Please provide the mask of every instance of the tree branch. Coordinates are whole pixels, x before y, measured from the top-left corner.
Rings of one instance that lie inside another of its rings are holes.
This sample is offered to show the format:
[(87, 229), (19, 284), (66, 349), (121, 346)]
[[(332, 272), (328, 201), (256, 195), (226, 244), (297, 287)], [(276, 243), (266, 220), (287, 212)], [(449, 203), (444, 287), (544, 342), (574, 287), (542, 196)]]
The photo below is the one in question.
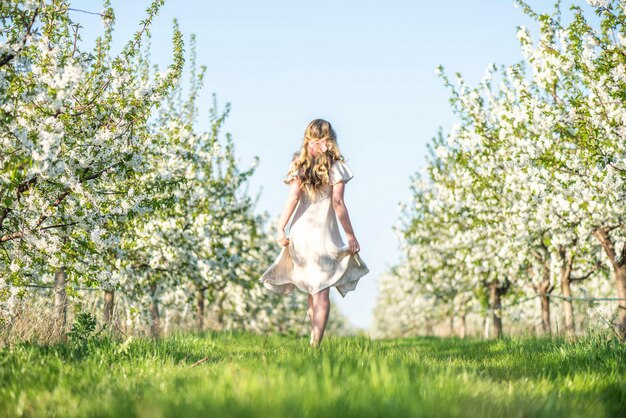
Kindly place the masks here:
[(598, 228), (592, 233), (596, 238), (605, 251), (614, 269), (618, 269), (620, 267), (620, 263), (617, 261), (613, 243), (611, 242), (608, 234), (611, 229), (607, 228)]
[[(55, 201), (51, 206), (54, 208), (54, 207), (58, 207), (63, 200), (68, 196), (71, 191), (71, 189), (67, 188)], [(50, 215), (42, 214), (39, 219), (35, 227), (35, 229), (39, 227), (49, 216)]]
[(104, 17), (106, 15), (97, 12), (93, 12), (85, 10), (73, 8), (69, 8), (66, 10), (71, 11), (80, 12), (82, 13)]
[(22, 233), (24, 232), (15, 232), (15, 233), (2, 236), (1, 238), (0, 236), (0, 243), (4, 243), (4, 242), (20, 238), (22, 238), (24, 234)]
[(78, 224), (78, 222), (69, 222), (71, 223), (52, 225), (41, 228), (41, 230), (45, 230), (70, 226)]
[(121, 162), (117, 162), (105, 168), (100, 171), (93, 174), (85, 177), (81, 180), (82, 182), (92, 180), (97, 178), (103, 174), (104, 172), (121, 164)]
[(26, 28), (26, 32), (21, 42), (21, 46), (17, 50), (13, 50), (7, 53), (0, 57), (0, 67), (1, 67), (7, 64), (16, 57), (19, 52), (23, 49), (26, 43), (26, 40), (31, 33), (32, 32), (32, 28), (37, 17), (40, 9), (36, 8), (34, 12), (30, 22)]

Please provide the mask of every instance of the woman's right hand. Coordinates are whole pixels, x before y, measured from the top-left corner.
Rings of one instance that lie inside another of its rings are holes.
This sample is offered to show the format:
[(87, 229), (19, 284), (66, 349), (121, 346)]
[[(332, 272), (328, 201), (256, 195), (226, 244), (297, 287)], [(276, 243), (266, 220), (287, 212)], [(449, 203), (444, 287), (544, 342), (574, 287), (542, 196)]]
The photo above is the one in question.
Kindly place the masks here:
[(350, 252), (350, 253), (355, 254), (359, 252), (360, 250), (360, 246), (354, 234), (349, 234), (348, 237), (348, 248)]
[(277, 240), (281, 246), (285, 247), (289, 245), (289, 240), (286, 236), (284, 231), (279, 231)]

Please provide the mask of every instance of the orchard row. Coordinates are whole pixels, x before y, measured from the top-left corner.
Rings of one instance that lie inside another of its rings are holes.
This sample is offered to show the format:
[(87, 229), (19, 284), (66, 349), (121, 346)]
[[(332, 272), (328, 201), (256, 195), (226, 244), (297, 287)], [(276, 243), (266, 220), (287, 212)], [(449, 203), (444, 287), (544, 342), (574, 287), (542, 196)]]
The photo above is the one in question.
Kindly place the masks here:
[[(593, 15), (575, 5), (564, 13), (558, 3), (552, 13), (538, 13), (521, 0), (515, 4), (537, 24), (538, 32), (534, 38), (526, 27), (517, 28), (523, 61), (499, 68), (490, 65), (483, 79), (473, 88), (458, 73), (455, 81), (438, 69), (451, 94), (450, 100), (457, 122), (448, 134), (441, 134), (432, 141), (430, 159), (424, 170), (414, 176), (412, 201), (405, 207), (399, 228), (405, 260), (381, 280), (381, 293), (376, 311), (377, 329), (397, 334), (421, 321), (458, 317), (463, 322), (470, 312), (480, 312), (488, 318), (494, 336), (502, 335), (502, 305), (535, 297), (539, 303), (522, 305), (530, 327), (537, 318), (545, 335), (554, 331), (555, 317), (570, 336), (576, 332), (574, 299), (613, 298), (608, 324), (623, 340), (626, 330), (626, 1), (589, 1)], [(555, 316), (554, 306), (562, 308)]]

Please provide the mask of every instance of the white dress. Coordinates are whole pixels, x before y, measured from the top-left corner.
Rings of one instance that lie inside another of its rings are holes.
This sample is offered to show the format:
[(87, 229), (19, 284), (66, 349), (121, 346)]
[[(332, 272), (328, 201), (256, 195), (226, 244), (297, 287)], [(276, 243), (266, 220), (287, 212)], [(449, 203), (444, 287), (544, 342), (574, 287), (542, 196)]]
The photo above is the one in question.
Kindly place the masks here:
[[(342, 297), (356, 288), (359, 279), (370, 271), (359, 255), (350, 253), (340, 234), (337, 218), (332, 203), (332, 186), (342, 181), (347, 182), (355, 176), (345, 162), (337, 161), (332, 166), (329, 174), (330, 184), (322, 186), (316, 196), (312, 197), (304, 190), (289, 228), (289, 245), (283, 248), (275, 261), (263, 274), (259, 280), (267, 288), (276, 293), (284, 294), (291, 293), (295, 287), (312, 295), (331, 286), (336, 287)], [(296, 176), (292, 164), (284, 182), (288, 185)]]

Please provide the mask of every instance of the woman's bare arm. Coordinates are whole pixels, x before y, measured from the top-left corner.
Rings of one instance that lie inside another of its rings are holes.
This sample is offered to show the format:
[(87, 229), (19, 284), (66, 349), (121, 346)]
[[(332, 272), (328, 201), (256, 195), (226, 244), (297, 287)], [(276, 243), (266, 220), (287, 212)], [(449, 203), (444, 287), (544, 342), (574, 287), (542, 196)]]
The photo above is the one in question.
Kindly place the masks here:
[(285, 230), (286, 226), (294, 211), (301, 197), (302, 191), (300, 188), (300, 180), (296, 178), (290, 182), (290, 188), (288, 197), (284, 207), (282, 215), (279, 222), (278, 229), (278, 239), (279, 243), (283, 246), (287, 246), (289, 242), (285, 235)]
[(347, 236), (349, 249), (352, 254), (356, 253), (360, 251), (360, 247), (355, 235), (344, 199), (345, 182), (339, 182), (332, 187), (332, 204), (336, 214)]

